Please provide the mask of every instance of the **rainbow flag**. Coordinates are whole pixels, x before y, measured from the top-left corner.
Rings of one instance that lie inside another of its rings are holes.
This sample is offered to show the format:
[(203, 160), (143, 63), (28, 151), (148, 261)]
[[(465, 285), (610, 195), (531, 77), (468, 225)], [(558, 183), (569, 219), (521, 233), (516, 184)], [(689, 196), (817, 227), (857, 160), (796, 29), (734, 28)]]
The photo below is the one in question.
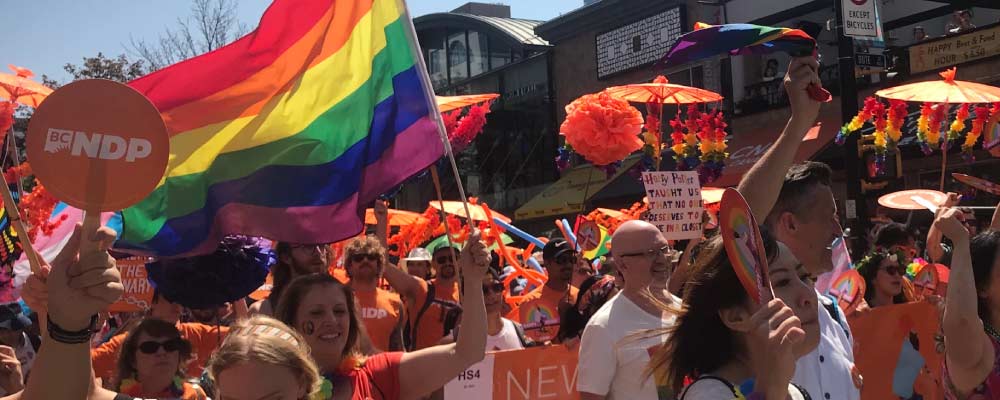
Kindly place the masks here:
[(255, 31), (225, 47), (166, 68), (131, 82), (130, 86), (145, 94), (162, 113), (170, 134), (170, 159), (165, 176), (152, 194), (138, 204), (123, 211), (125, 226), (117, 248), (165, 256), (210, 253), (225, 234), (239, 233), (292, 242), (327, 243), (351, 237), (364, 227), (358, 211), (378, 196), (433, 163), (444, 154), (443, 143), (431, 118), (435, 106), (427, 101), (430, 89), (422, 84), (419, 53), (401, 0), (277, 0), (269, 7)]
[(718, 25), (710, 25), (696, 22), (694, 30), (683, 35), (675, 41), (671, 48), (658, 64), (662, 66), (683, 64), (726, 53), (731, 55), (764, 54), (781, 51), (797, 56), (810, 55), (816, 47), (816, 41), (802, 30), (742, 23)]

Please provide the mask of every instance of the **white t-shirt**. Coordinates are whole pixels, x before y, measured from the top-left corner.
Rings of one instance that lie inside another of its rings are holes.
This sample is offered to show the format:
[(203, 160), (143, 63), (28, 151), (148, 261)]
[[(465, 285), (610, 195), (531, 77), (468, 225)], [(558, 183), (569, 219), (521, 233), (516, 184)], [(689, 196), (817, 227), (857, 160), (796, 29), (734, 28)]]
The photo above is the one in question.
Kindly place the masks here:
[[(719, 379), (705, 379), (703, 378), (686, 387), (678, 400), (724, 400), (734, 398), (734, 390), (730, 383), (725, 383)], [(788, 392), (789, 398), (793, 400), (804, 400), (805, 398), (798, 388), (789, 383)], [(742, 393), (744, 398), (750, 393)]]
[(501, 318), (502, 322), (502, 328), (497, 335), (487, 335), (486, 351), (519, 350), (524, 348), (518, 336), (513, 322), (505, 318)]
[[(652, 329), (660, 329), (672, 326), (675, 322), (675, 317), (671, 315), (661, 317), (647, 313), (626, 297), (623, 293), (619, 293), (603, 305), (590, 319), (583, 333), (579, 353), (577, 391), (606, 396), (610, 400), (673, 400), (674, 396), (663, 383), (654, 383), (652, 377), (645, 379), (651, 352), (663, 344), (668, 339), (666, 335), (638, 340), (632, 339), (631, 335)], [(682, 301), (678, 298), (672, 297), (678, 304)]]
[(849, 326), (845, 327), (840, 325), (830, 314), (824, 306), (831, 304), (832, 300), (818, 293), (818, 316), (820, 332), (820, 341), (816, 349), (798, 360), (792, 382), (804, 388), (816, 400), (860, 400), (860, 390), (854, 383), (854, 367), (853, 344), (849, 336)]

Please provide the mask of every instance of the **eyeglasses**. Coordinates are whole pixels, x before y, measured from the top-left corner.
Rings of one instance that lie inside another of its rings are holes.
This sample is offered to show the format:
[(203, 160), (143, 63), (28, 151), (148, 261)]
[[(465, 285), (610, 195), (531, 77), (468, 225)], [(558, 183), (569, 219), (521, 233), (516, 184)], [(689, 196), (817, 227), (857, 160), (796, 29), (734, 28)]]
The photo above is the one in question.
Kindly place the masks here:
[(504, 290), (504, 286), (501, 282), (497, 282), (490, 284), (482, 284), (483, 294), (498, 293), (502, 293)]
[(642, 252), (623, 254), (622, 253), (621, 257), (637, 257), (641, 256), (649, 258), (654, 258), (661, 255), (665, 256), (669, 259), (674, 259), (678, 252), (670, 247), (671, 246), (667, 245), (659, 248), (650, 249)]
[(887, 274), (892, 275), (901, 275), (902, 271), (901, 267), (897, 266), (888, 266), (883, 268), (883, 269)]
[(374, 262), (379, 260), (379, 256), (375, 254), (355, 254), (351, 256), (351, 261), (357, 263), (357, 262), (361, 262), (366, 259)]
[(443, 257), (438, 257), (436, 260), (438, 264), (449, 264), (454, 262), (454, 258), (450, 256), (441, 256)]
[(180, 338), (175, 338), (164, 342), (150, 341), (141, 342), (138, 347), (141, 352), (147, 354), (154, 354), (162, 347), (164, 351), (170, 353), (179, 351), (184, 345), (184, 340)]

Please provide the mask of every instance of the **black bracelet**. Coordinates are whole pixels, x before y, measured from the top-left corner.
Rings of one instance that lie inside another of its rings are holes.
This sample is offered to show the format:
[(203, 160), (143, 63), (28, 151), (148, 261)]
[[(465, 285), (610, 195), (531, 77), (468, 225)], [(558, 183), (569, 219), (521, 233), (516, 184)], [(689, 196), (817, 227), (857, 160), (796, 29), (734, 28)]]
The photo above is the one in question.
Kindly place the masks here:
[(96, 313), (91, 317), (90, 324), (82, 330), (76, 331), (69, 331), (59, 326), (47, 315), (47, 328), (49, 337), (57, 342), (68, 344), (74, 344), (89, 343), (98, 317)]

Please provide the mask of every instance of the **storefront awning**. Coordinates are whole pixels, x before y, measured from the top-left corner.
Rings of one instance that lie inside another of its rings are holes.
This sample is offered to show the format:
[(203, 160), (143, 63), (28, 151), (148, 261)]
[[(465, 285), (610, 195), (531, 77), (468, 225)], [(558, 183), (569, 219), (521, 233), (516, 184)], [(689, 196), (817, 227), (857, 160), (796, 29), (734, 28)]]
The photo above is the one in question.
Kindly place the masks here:
[(585, 202), (599, 192), (607, 185), (636, 164), (639, 160), (639, 156), (634, 156), (625, 160), (617, 173), (609, 179), (604, 172), (590, 165), (580, 166), (566, 171), (561, 178), (552, 184), (539, 194), (515, 211), (515, 220), (523, 220), (582, 212)]
[[(770, 126), (768, 130), (754, 129), (745, 129), (737, 130), (738, 134), (731, 139), (728, 147), (731, 156), (727, 161), (721, 177), (709, 185), (716, 187), (730, 187), (738, 185), (744, 174), (761, 158), (780, 135), (785, 126)], [(839, 130), (838, 120), (834, 117), (828, 120), (819, 122), (807, 133), (794, 158), (795, 163), (803, 162), (812, 158), (831, 142), (832, 142)]]

